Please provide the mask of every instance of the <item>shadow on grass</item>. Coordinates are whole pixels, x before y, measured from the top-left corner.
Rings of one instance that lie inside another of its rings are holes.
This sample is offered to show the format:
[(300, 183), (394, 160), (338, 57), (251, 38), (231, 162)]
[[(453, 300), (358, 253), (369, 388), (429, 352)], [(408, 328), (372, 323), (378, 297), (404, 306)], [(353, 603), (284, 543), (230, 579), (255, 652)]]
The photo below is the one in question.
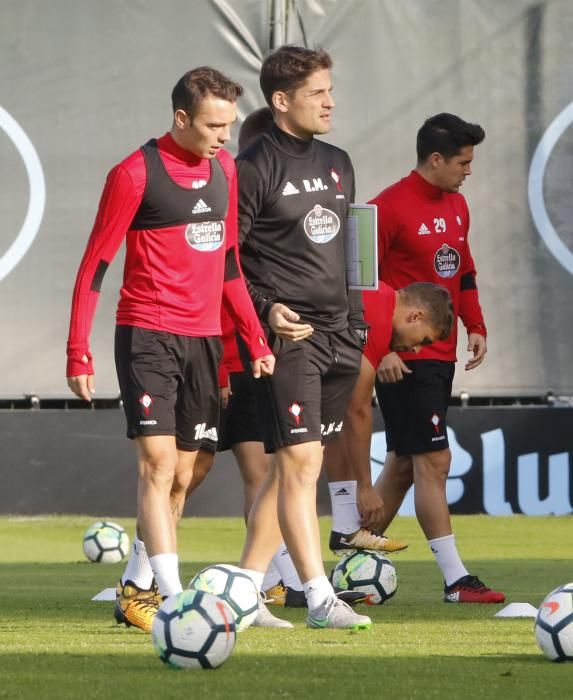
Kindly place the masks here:
[(256, 654), (249, 650), (248, 638), (240, 639), (231, 658), (218, 671), (175, 671), (163, 666), (148, 642), (145, 648), (133, 653), (104, 653), (94, 648), (86, 652), (39, 653), (29, 654), (0, 652), (2, 679), (0, 698), (63, 700), (78, 698), (85, 700), (122, 700), (129, 698), (164, 700), (187, 697), (215, 699), (292, 698), (298, 700), (336, 698), (358, 700), (362, 698), (413, 699), (470, 697), (474, 699), (545, 697), (549, 688), (554, 699), (568, 697), (573, 676), (573, 666), (558, 666), (532, 654), (481, 657), (427, 656), (384, 657), (351, 643), (342, 654), (330, 656), (319, 651), (302, 656), (278, 650), (274, 653)]

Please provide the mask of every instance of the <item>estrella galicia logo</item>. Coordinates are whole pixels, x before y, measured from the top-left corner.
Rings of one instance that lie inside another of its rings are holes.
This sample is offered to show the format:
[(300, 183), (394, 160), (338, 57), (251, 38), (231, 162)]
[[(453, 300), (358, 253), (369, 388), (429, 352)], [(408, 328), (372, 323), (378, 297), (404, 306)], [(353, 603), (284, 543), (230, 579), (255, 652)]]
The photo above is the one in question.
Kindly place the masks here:
[(219, 249), (224, 242), (225, 234), (225, 226), (223, 221), (209, 221), (205, 222), (190, 223), (186, 228), (185, 234), (188, 244), (193, 248), (202, 252), (210, 252)]
[(315, 243), (323, 244), (329, 241), (336, 236), (340, 229), (340, 219), (336, 213), (317, 204), (307, 213), (303, 224), (306, 235)]
[(460, 267), (461, 259), (460, 255), (458, 251), (444, 243), (436, 252), (434, 259), (434, 266), (437, 274), (442, 278), (449, 278), (454, 276), (458, 271)]

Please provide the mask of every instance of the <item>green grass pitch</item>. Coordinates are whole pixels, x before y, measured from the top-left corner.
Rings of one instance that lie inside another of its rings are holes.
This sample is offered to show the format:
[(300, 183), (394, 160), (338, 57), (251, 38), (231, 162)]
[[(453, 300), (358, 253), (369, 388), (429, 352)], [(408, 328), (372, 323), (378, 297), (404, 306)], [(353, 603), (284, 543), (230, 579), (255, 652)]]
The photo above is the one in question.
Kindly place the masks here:
[[(0, 698), (55, 700), (148, 700), (243, 698), (347, 700), (471, 699), (550, 698), (556, 700), (573, 697), (573, 664), (554, 664), (545, 659), (535, 644), (532, 619), (494, 619), (494, 614), (501, 606), (447, 605), (441, 601), (442, 581), (414, 518), (399, 518), (390, 534), (410, 540), (410, 550), (394, 557), (399, 579), (397, 596), (381, 607), (360, 608), (374, 618), (371, 631), (307, 630), (304, 626), (305, 611), (272, 609), (295, 623), (294, 631), (251, 628), (240, 635), (231, 658), (217, 671), (173, 671), (159, 662), (148, 635), (113, 623), (110, 603), (91, 602), (91, 596), (116, 583), (124, 565), (89, 564), (84, 558), (81, 547), (83, 531), (97, 518), (71, 517), (21, 518), (2, 517), (0, 521)], [(506, 592), (508, 602), (530, 602), (536, 607), (553, 587), (573, 580), (573, 522), (570, 517), (554, 518), (459, 516), (453, 519), (459, 550), (469, 568), (489, 584)], [(181, 574), (184, 587), (194, 572), (213, 562), (238, 562), (245, 529), (240, 519), (184, 519), (180, 531)], [(334, 562), (326, 546), (330, 521), (323, 518), (321, 525), (328, 571)], [(131, 535), (134, 521), (118, 518)]]

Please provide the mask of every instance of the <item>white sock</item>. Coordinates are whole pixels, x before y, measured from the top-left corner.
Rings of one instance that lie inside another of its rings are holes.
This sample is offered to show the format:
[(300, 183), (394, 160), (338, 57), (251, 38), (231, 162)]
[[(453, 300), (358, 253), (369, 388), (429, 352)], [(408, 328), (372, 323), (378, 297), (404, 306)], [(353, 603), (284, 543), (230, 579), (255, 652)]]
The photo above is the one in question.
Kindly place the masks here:
[(153, 573), (146, 550), (144, 542), (135, 535), (133, 541), (127, 565), (121, 580), (124, 585), (128, 580), (132, 582), (141, 589), (146, 590), (150, 590), (153, 579)]
[(241, 570), (251, 578), (255, 584), (258, 592), (260, 593), (262, 588), (263, 581), (266, 573), (250, 569), (242, 568)]
[(279, 573), (284, 586), (298, 591), (303, 590), (303, 587), (288, 550), (283, 541), (279, 547), (273, 558), (273, 562)]
[(162, 596), (167, 597), (182, 592), (182, 588), (179, 577), (178, 564), (178, 555), (175, 553), (166, 553), (149, 557), (149, 562), (152, 570), (155, 577), (159, 592)]
[(281, 579), (280, 573), (272, 561), (265, 574), (262, 584), (262, 590), (267, 591), (277, 585)]
[(361, 526), (361, 520), (356, 501), (356, 495), (357, 481), (337, 481), (335, 482), (329, 482), (329, 488), (331, 500), (332, 516), (332, 530), (345, 534), (349, 534), (357, 532)]
[(320, 619), (326, 617), (325, 605), (329, 598), (335, 595), (331, 584), (326, 576), (322, 575), (303, 583), (303, 588), (307, 601), (308, 609), (311, 616)]
[(464, 566), (458, 554), (455, 542), (455, 535), (450, 535), (430, 540), (427, 541), (442, 573), (446, 585), (450, 585), (464, 576), (468, 575), (468, 572)]

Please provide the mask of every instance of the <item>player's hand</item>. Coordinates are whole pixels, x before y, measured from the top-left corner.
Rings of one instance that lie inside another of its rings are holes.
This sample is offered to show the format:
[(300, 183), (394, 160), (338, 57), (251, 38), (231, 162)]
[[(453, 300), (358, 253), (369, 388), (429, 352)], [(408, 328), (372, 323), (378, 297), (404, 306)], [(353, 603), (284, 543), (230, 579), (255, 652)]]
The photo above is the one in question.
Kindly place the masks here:
[(92, 401), (92, 395), (95, 391), (94, 375), (89, 375), (85, 374), (83, 375), (75, 376), (66, 378), (69, 387), (74, 394), (80, 398), (88, 401)]
[(371, 484), (369, 485), (363, 485), (357, 484), (357, 506), (361, 519), (361, 526), (368, 528), (375, 528), (382, 519), (384, 514), (384, 503)]
[(315, 331), (310, 324), (300, 323), (300, 316), (285, 305), (280, 303), (276, 303), (272, 305), (268, 318), (269, 325), (278, 337), (295, 342), (303, 340), (311, 335)]
[(230, 385), (225, 387), (220, 387), (220, 398), (221, 408), (224, 409), (228, 408), (229, 398), (231, 392)]
[(468, 342), (467, 351), (473, 353), (473, 358), (467, 361), (465, 367), (466, 371), (474, 369), (481, 364), (487, 351), (487, 343), (486, 339), (483, 335), (476, 333), (470, 333), (468, 336)]
[(273, 354), (263, 356), (255, 360), (251, 361), (251, 365), (252, 373), (254, 378), (259, 378), (262, 376), (268, 376), (273, 374), (275, 363), (275, 358)]
[(412, 372), (402, 360), (396, 352), (391, 352), (383, 357), (377, 371), (377, 376), (382, 383), (395, 383), (401, 381), (404, 377), (405, 374), (409, 374)]

